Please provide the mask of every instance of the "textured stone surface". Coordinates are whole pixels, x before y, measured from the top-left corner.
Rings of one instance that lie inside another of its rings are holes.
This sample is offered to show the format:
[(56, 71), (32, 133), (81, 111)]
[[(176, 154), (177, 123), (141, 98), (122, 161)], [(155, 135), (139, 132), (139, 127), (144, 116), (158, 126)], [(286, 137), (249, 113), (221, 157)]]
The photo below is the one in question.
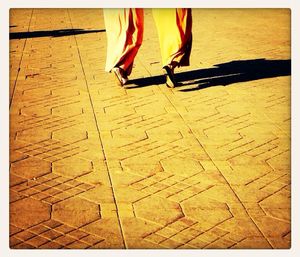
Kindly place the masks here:
[(53, 206), (53, 218), (63, 223), (77, 227), (80, 227), (87, 224), (100, 218), (99, 207), (98, 205), (83, 199), (77, 197), (73, 197), (68, 199)]
[(149, 219), (149, 220), (159, 224), (165, 225), (174, 221), (184, 216), (184, 215), (181, 210), (180, 205), (175, 202), (161, 198), (157, 197), (149, 197), (137, 202), (134, 206), (135, 212), (138, 218), (139, 217), (145, 219)]
[(10, 220), (11, 224), (15, 226), (20, 228), (25, 229), (34, 225), (50, 219), (50, 215), (51, 207), (48, 205), (34, 199), (29, 198), (25, 198), (10, 204)]
[(31, 179), (47, 174), (51, 172), (51, 163), (49, 162), (38, 159), (39, 158), (30, 157), (12, 164), (11, 169), (11, 173), (16, 175), (27, 179)]

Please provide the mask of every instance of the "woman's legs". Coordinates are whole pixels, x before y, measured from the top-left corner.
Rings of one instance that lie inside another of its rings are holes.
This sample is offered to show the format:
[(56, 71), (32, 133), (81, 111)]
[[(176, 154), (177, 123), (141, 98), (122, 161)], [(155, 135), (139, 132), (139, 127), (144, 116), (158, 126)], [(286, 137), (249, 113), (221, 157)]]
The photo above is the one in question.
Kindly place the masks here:
[(133, 9), (104, 9), (104, 17), (106, 29), (107, 39), (107, 52), (106, 65), (105, 70), (109, 72), (113, 71), (118, 79), (121, 85), (123, 85), (127, 82), (128, 78), (127, 76), (131, 74), (134, 59), (142, 43), (143, 37), (143, 18), (144, 16), (143, 9)]
[(154, 9), (152, 10), (158, 33), (161, 52), (163, 68), (165, 69), (166, 73), (167, 80), (166, 82), (169, 87), (174, 87), (178, 84), (175, 80), (174, 75), (174, 68), (182, 66), (188, 66), (191, 49), (192, 39), (192, 20), (191, 9), (183, 8), (179, 8), (177, 9)]

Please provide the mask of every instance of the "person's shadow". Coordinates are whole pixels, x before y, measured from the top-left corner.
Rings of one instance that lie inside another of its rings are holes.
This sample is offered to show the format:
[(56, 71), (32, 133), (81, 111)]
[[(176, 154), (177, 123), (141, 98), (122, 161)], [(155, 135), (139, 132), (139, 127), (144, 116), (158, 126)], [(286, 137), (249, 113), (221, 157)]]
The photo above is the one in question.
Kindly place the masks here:
[[(37, 38), (38, 37), (57, 37), (70, 36), (84, 34), (90, 33), (94, 33), (105, 32), (105, 29), (97, 30), (74, 29), (73, 29), (59, 29), (59, 30), (39, 31), (19, 32), (11, 32), (9, 35), (10, 40), (17, 39)], [(18, 27), (13, 25), (9, 27)]]
[[(182, 85), (178, 87), (180, 91), (188, 91), (197, 90), (214, 86), (221, 85), (226, 86), (235, 83), (275, 77), (291, 75), (291, 60), (277, 60), (256, 59), (252, 60), (244, 60), (232, 61), (227, 63), (217, 64), (212, 68), (194, 70), (175, 74), (175, 77), (178, 82), (182, 82)], [(130, 80), (127, 88), (131, 88), (162, 84), (166, 82), (164, 76), (154, 76), (152, 77), (142, 78)]]

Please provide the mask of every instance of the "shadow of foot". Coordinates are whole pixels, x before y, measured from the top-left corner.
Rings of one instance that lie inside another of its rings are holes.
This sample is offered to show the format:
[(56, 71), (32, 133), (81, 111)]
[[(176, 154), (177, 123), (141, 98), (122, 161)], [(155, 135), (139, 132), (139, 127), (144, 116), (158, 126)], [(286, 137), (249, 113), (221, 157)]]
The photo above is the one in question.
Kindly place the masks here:
[[(179, 91), (188, 91), (197, 90), (214, 86), (222, 85), (224, 86), (236, 83), (256, 80), (260, 79), (291, 75), (291, 60), (276, 60), (256, 59), (252, 60), (239, 60), (221, 64), (217, 64), (212, 68), (189, 71), (175, 74), (176, 81), (184, 82), (182, 86), (185, 87)], [(131, 80), (128, 84), (134, 84), (128, 88), (131, 88), (162, 84), (166, 82), (164, 76), (155, 76), (151, 77)], [(190, 85), (192, 87), (185, 88)]]

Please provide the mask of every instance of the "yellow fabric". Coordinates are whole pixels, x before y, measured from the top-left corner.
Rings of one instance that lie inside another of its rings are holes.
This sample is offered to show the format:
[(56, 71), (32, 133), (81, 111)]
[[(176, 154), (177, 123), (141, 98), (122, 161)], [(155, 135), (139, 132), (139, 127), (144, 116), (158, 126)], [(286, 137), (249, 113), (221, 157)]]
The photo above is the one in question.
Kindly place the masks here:
[(192, 22), (191, 9), (181, 8), (175, 9), (153, 9), (152, 11), (153, 15), (156, 25), (158, 33), (161, 52), (163, 67), (173, 62), (177, 62), (179, 66), (188, 66), (192, 40)]
[[(105, 70), (109, 72), (116, 66), (120, 67), (125, 71), (128, 76), (131, 73), (134, 59), (142, 43), (144, 27), (144, 14), (143, 9), (133, 9), (104, 9), (104, 16), (107, 38), (107, 54)], [(154, 9), (152, 10), (158, 33), (163, 66), (176, 62), (180, 66), (184, 66), (189, 65), (189, 60), (192, 38), (192, 34), (191, 30), (192, 22), (191, 9), (181, 8), (176, 9)]]

